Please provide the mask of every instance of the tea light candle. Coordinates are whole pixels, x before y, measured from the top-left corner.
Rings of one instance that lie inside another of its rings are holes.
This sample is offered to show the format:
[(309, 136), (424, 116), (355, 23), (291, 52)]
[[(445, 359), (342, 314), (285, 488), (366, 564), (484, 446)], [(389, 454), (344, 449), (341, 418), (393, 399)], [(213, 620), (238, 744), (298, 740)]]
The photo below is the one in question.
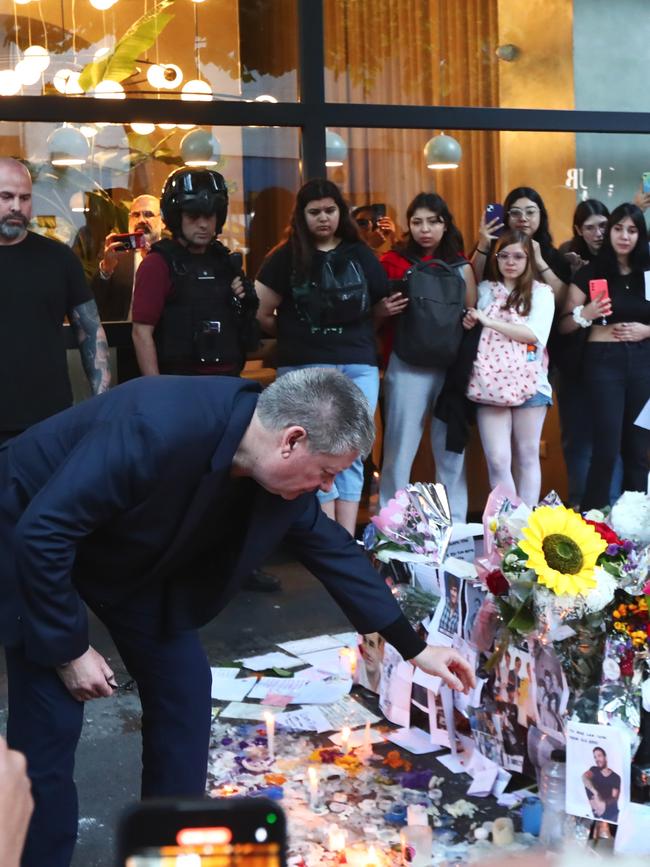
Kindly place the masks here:
[(367, 848), (365, 844), (361, 843), (357, 843), (345, 848), (345, 857), (348, 867), (384, 867), (384, 859), (380, 851), (373, 846)]
[(319, 776), (318, 769), (311, 765), (308, 769), (308, 780), (310, 796), (309, 803), (312, 808), (316, 806), (318, 800), (319, 790)]
[(499, 817), (494, 821), (492, 829), (492, 840), (495, 846), (506, 846), (512, 844), (514, 839), (514, 828), (512, 819), (508, 817)]
[(345, 755), (349, 750), (349, 742), (351, 734), (351, 730), (349, 726), (344, 726), (341, 731), (341, 742), (340, 746)]
[(264, 712), (264, 717), (266, 725), (268, 756), (271, 761), (274, 761), (275, 757), (275, 719), (272, 713), (268, 712)]
[(339, 650), (339, 664), (342, 675), (347, 678), (352, 678), (354, 675), (356, 670), (357, 660), (356, 651), (352, 648), (344, 647)]
[(368, 720), (365, 725), (363, 740), (362, 745), (363, 754), (368, 755), (372, 753), (371, 734), (371, 730), (370, 723)]
[(344, 851), (346, 845), (347, 835), (346, 831), (340, 828), (336, 825), (331, 825), (328, 834), (328, 849), (333, 852), (340, 852)]

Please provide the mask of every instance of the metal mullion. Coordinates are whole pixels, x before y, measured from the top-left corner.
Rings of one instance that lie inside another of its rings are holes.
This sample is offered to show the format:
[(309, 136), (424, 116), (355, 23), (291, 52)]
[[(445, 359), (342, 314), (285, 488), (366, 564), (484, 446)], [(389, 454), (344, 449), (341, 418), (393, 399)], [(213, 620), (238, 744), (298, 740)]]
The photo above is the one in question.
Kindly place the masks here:
[(302, 118), (300, 125), (302, 129), (302, 176), (304, 180), (310, 177), (324, 176), (325, 172), (326, 149), (325, 144), (325, 123), (323, 117), (325, 106), (325, 98), (324, 19), (323, 0), (298, 0), (299, 75)]

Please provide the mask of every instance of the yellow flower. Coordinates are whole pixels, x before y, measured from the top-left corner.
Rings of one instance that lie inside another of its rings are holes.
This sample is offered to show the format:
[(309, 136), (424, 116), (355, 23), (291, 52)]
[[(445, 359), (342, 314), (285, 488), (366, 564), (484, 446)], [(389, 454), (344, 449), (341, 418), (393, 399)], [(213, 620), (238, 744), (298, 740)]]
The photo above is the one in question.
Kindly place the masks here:
[(586, 523), (577, 513), (562, 506), (542, 506), (533, 511), (523, 532), (524, 538), (518, 546), (528, 555), (527, 566), (535, 571), (539, 583), (547, 587), (557, 595), (587, 593), (595, 586), (594, 569), (598, 558), (608, 545), (592, 526)]
[(615, 624), (614, 622), (614, 627), (618, 632), (627, 630), (624, 624), (620, 622), (616, 622)]

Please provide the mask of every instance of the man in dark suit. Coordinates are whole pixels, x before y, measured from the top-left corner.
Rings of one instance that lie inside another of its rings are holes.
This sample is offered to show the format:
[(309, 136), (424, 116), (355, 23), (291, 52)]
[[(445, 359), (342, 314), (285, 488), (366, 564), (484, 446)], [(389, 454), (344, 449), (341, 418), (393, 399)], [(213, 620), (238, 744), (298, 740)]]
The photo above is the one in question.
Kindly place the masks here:
[(115, 684), (110, 666), (88, 643), (86, 604), (106, 623), (131, 676), (137, 681), (143, 708), (143, 795), (201, 795), (205, 787), (210, 723), (210, 668), (195, 631), (222, 610), (249, 571), (259, 565), (282, 539), (322, 582), (362, 634), (377, 632), (417, 665), (461, 690), (475, 679), (467, 662), (453, 649), (427, 647), (408, 624), (393, 597), (349, 534), (321, 512), (314, 491), (331, 487), (334, 475), (370, 448), (375, 431), (366, 401), (353, 383), (337, 371), (312, 369), (288, 373), (260, 395), (257, 384), (228, 377), (163, 377), (136, 379), (45, 421), (0, 448), (0, 633), (6, 648), (9, 689), (8, 743), (26, 753), (36, 804), (23, 867), (68, 867), (76, 835), (77, 807), (72, 772), (85, 700), (111, 695)]
[(105, 240), (103, 254), (96, 274), (92, 281), (92, 290), (95, 297), (102, 321), (126, 321), (131, 319), (131, 307), (135, 274), (141, 262), (153, 244), (160, 240), (162, 231), (162, 221), (159, 200), (153, 195), (142, 195), (134, 198), (129, 211), (128, 233), (143, 233), (145, 246), (138, 250), (125, 249), (123, 244), (114, 233), (108, 235)]

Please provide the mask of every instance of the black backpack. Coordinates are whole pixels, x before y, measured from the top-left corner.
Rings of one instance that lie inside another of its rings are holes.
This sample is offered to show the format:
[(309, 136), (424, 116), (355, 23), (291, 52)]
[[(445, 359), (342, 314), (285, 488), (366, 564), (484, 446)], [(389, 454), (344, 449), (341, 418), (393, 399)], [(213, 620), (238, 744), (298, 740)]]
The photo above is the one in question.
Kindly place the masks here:
[(400, 359), (409, 364), (425, 367), (449, 367), (456, 359), (463, 333), (462, 320), (465, 304), (466, 286), (458, 266), (466, 264), (465, 259), (451, 265), (441, 260), (433, 259), (425, 262), (414, 260), (401, 281), (393, 281), (392, 289), (408, 296), (409, 303), (404, 312), (398, 316), (395, 328), (394, 350)]
[(339, 327), (358, 322), (369, 316), (371, 303), (365, 274), (360, 263), (354, 256), (354, 251), (348, 248), (341, 250), (337, 249), (328, 252), (323, 256), (319, 272), (311, 281), (300, 286), (293, 284), (292, 291), (294, 303), (300, 317), (314, 327), (320, 328)]

